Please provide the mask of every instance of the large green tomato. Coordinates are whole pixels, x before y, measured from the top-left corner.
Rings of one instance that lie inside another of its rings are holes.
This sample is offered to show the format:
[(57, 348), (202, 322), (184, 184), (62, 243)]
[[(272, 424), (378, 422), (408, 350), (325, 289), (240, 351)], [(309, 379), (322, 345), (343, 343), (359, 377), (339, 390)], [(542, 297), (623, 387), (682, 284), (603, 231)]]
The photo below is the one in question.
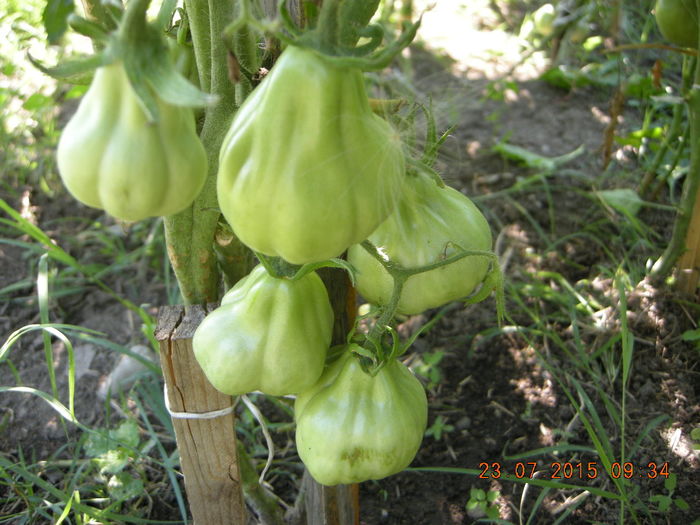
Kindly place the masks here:
[(312, 388), (298, 395), (295, 404), (296, 444), (299, 455), (314, 479), (324, 485), (348, 484), (387, 477), (406, 468), (416, 455), (426, 428), (427, 416), (427, 399), (422, 385), (408, 369), (397, 360), (389, 362), (373, 377), (363, 371), (351, 345), (340, 358), (328, 367), (319, 380)]
[(660, 30), (663, 36), (671, 42), (679, 46), (697, 48), (698, 44), (698, 15), (695, 0), (657, 0), (655, 8), (655, 17)]
[[(491, 250), (492, 238), (488, 224), (479, 210), (466, 196), (449, 187), (440, 188), (433, 180), (422, 176), (408, 176), (403, 197), (390, 217), (375, 230), (368, 240), (389, 260), (406, 268), (413, 268), (438, 262), (454, 254), (457, 250), (455, 244), (466, 250)], [(471, 293), (486, 275), (489, 265), (487, 257), (469, 256), (449, 265), (411, 276), (404, 284), (397, 311), (404, 314), (415, 314), (466, 296)], [(382, 265), (359, 245), (354, 245), (348, 251), (348, 260), (357, 270), (357, 288), (364, 298), (377, 305), (386, 305), (390, 300), (393, 288), (393, 281)]]
[(310, 388), (322, 373), (328, 348), (330, 344), (334, 316), (324, 284), (316, 273), (312, 272), (295, 281), (270, 276), (260, 264), (251, 273), (236, 284), (222, 299), (221, 306), (209, 314), (195, 331), (193, 345), (195, 357), (212, 385), (223, 393), (237, 395), (257, 390), (272, 395), (294, 394)]
[(89, 206), (103, 209), (121, 220), (135, 221), (151, 216), (163, 216), (176, 213), (190, 205), (203, 186), (207, 173), (207, 160), (204, 148), (196, 132), (192, 109), (170, 105), (158, 99), (159, 119), (155, 124), (149, 122), (131, 85), (121, 62), (97, 68), (91, 85), (75, 113), (62, 132), (57, 151), (59, 172), (66, 187), (75, 198)]
[(347, 247), (366, 238), (394, 209), (404, 177), (404, 159), (398, 135), (387, 122), (374, 114), (370, 109), (360, 70), (339, 67), (311, 50), (290, 46), (282, 54), (270, 73), (252, 93), (238, 111), (221, 148), (217, 192), (221, 210), (240, 240), (253, 249), (266, 255), (279, 256), (294, 264), (320, 261), (340, 255)]

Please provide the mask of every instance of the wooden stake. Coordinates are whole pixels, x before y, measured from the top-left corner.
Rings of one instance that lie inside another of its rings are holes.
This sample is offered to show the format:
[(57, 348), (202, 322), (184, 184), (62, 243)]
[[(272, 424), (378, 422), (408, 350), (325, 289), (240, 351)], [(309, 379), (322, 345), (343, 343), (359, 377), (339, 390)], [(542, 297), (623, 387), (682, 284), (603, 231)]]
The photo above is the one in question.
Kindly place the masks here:
[[(301, 489), (305, 496), (306, 525), (359, 525), (359, 485), (339, 485), (331, 487), (320, 485), (306, 471), (304, 475)], [(356, 308), (356, 292), (352, 287), (346, 272), (335, 268), (322, 268), (318, 273), (326, 285), (336, 318), (335, 319), (332, 344), (343, 344), (346, 340), (349, 329), (354, 323)]]
[[(173, 421), (189, 505), (195, 525), (244, 525), (247, 521), (239, 470), (233, 412), (210, 419), (173, 418)], [(200, 306), (169, 306), (160, 309), (155, 337), (160, 342), (160, 355), (170, 409), (173, 413), (203, 414), (223, 409), (232, 406), (232, 398), (219, 392), (211, 386), (194, 357), (191, 340), (197, 327), (212, 308), (206, 310)]]
[(359, 525), (359, 484), (350, 485), (324, 486), (319, 484), (313, 480), (310, 475), (305, 475), (304, 482), (307, 486), (305, 503), (307, 520), (307, 525)]
[(692, 214), (686, 235), (685, 242), (686, 250), (680, 258), (677, 265), (677, 289), (685, 293), (692, 294), (696, 291), (700, 275), (699, 271), (700, 267), (700, 188), (699, 186), (695, 199), (693, 207)]

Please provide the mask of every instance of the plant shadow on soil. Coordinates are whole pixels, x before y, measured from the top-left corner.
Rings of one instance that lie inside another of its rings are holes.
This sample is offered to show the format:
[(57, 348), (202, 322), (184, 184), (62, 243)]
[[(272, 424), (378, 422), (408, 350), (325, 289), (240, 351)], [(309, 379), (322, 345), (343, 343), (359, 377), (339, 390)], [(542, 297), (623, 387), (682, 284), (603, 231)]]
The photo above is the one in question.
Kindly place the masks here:
[[(577, 376), (590, 396), (596, 393), (590, 378), (568, 362), (566, 351), (581, 347), (590, 353), (619, 332), (620, 297), (615, 295), (610, 254), (624, 255), (629, 274), (637, 277), (627, 298), (629, 324), (636, 340), (628, 403), (627, 440), (634, 441), (653, 418), (666, 413), (668, 420), (648, 434), (630, 461), (639, 466), (667, 461), (679, 480), (675, 495), (682, 496), (692, 509), (700, 509), (700, 474), (697, 456), (674, 453), (662, 435), (680, 428), (686, 436), (699, 419), (697, 350), (679, 337), (695, 324), (673, 293), (642, 282), (644, 259), (656, 255), (648, 245), (633, 245), (634, 231), (624, 218), (608, 211), (587, 195), (593, 183), (602, 189), (618, 182), (600, 178), (599, 153), (610, 92), (590, 88), (566, 94), (536, 79), (518, 83), (518, 92), (502, 101), (483, 98), (489, 79), (454, 76), (433, 56), (416, 47), (412, 57), (418, 94), (433, 94), (436, 110), (457, 126), (440, 154), (437, 167), (447, 182), (478, 200), (500, 242), (500, 254), (507, 260), (507, 305), (513, 316), (505, 325), (531, 327), (536, 323), (508, 294), (518, 289), (524, 302), (552, 333), (526, 338), (519, 330), (497, 330), (494, 300), (449, 313), (419, 339), (410, 358), (439, 349), (445, 353), (438, 365), (443, 380), (429, 392), (429, 426), (439, 414), (452, 428), (438, 440), (427, 436), (412, 467), (447, 467), (482, 470), (481, 465), (497, 463), (511, 475), (516, 461), (503, 458), (562, 443), (590, 446), (590, 439), (557, 381), (536, 355), (535, 347), (555, 369)], [(516, 522), (519, 508), (526, 521), (541, 489), (532, 486), (524, 498), (521, 484), (463, 474), (408, 471), (381, 481), (361, 484), (361, 523), (366, 524), (467, 524), (477, 519), (465, 510), (472, 488), (499, 490), (500, 517)], [(0, 435), (0, 448), (6, 452), (22, 450), (40, 459), (50, 456), (67, 439), (53, 412), (37, 399), (12, 393), (2, 397), (2, 410), (12, 416)], [(134, 330), (119, 304), (96, 290), (87, 287), (83, 293), (58, 300), (61, 321), (98, 329), (118, 343), (130, 344)], [(551, 492), (543, 501), (531, 523), (552, 524), (570, 505), (581, 503), (565, 523), (615, 523), (619, 512), (615, 502), (591, 496), (573, 501), (588, 486), (615, 490), (600, 466), (595, 479), (569, 479), (583, 489)], [(533, 172), (505, 161), (490, 150), (496, 138), (509, 132), (508, 142), (547, 156), (563, 155), (584, 143), (587, 152), (567, 166), (568, 174), (555, 174), (527, 190), (500, 194)], [(95, 395), (97, 384), (113, 365), (115, 354), (98, 348), (84, 365), (85, 372), (78, 383), (77, 418), (91, 426), (106, 426), (104, 406)], [(600, 303), (599, 326), (570, 316), (560, 300), (546, 296), (534, 286), (529, 297), (527, 282), (556, 290), (564, 287), (552, 274), (561, 275), (569, 284), (589, 280), (575, 289)], [(14, 364), (25, 383), (49, 391), (40, 336), (22, 342)], [(3, 244), (0, 256), (0, 287), (26, 278), (34, 272), (16, 247)], [(161, 284), (138, 290), (129, 274), (112, 276), (109, 283), (138, 303), (164, 304), (168, 298)], [(37, 320), (34, 301), (6, 303), (0, 311), (3, 334)], [(644, 207), (640, 216), (660, 247), (670, 236), (672, 214)], [(552, 479), (552, 463), (599, 461), (593, 454), (549, 453), (519, 460), (536, 461), (544, 479)], [(65, 215), (76, 216), (76, 206), (66, 193), (52, 203), (38, 201), (42, 228)], [(610, 364), (594, 359), (600, 378), (610, 377), (610, 384), (602, 385), (617, 403), (620, 396), (620, 374), (611, 373), (619, 359)], [(178, 519), (172, 496), (164, 493), (157, 497), (151, 519)], [(650, 495), (664, 493), (662, 481), (639, 480), (639, 498), (646, 502)], [(679, 511), (655, 516), (667, 523), (690, 523), (695, 517)], [(616, 452), (620, 444), (619, 427), (606, 422), (605, 427)], [(14, 384), (10, 371), (0, 370), (0, 385)], [(65, 389), (65, 361), (58, 365), (59, 386)], [(56, 225), (56, 237), (69, 237), (71, 228)], [(89, 222), (101, 214), (83, 210)], [(597, 399), (595, 407), (605, 416), (605, 408)]]

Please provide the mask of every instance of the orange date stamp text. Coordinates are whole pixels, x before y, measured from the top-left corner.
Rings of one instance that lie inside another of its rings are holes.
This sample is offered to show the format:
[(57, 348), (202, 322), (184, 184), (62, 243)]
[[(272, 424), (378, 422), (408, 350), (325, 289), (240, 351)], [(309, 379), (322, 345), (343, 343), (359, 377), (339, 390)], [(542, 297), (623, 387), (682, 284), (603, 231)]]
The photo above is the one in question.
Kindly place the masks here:
[(640, 478), (645, 479), (668, 478), (670, 472), (668, 462), (659, 463), (655, 462), (650, 462), (644, 465), (640, 465), (629, 462), (613, 462), (607, 469), (598, 462), (594, 461), (587, 462), (552, 462), (548, 464), (540, 464), (536, 462), (518, 462), (506, 465), (500, 462), (479, 462), (480, 479), (490, 479), (513, 478), (520, 479), (531, 478), (572, 480), (593, 480), (607, 473), (612, 479), (623, 479)]

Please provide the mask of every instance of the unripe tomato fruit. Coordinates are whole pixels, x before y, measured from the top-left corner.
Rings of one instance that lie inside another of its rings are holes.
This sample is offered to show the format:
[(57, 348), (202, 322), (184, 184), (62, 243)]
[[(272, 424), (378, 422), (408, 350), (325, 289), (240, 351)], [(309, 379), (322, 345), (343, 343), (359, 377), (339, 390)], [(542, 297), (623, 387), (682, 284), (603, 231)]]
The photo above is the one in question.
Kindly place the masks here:
[(156, 123), (150, 123), (128, 79), (122, 63), (118, 62), (97, 69), (92, 82), (75, 113), (62, 132), (57, 149), (58, 169), (66, 187), (77, 200), (89, 206), (103, 209), (111, 215), (125, 221), (136, 221), (151, 216), (171, 215), (189, 206), (202, 188), (207, 174), (207, 160), (204, 148), (197, 134), (191, 109), (168, 104), (158, 99), (159, 118)]
[(406, 468), (414, 458), (421, 443), (427, 422), (427, 400), (423, 387), (407, 367), (396, 360), (390, 361), (373, 377), (362, 369), (356, 355), (352, 351), (352, 344), (345, 352), (329, 366), (315, 385), (297, 396), (295, 404), (296, 444), (300, 457), (315, 480), (324, 485), (348, 484), (387, 477)]
[(237, 113), (221, 148), (217, 190), (220, 208), (239, 239), (254, 250), (270, 256), (278, 256), (294, 264), (316, 262), (340, 255), (347, 247), (367, 237), (391, 212), (397, 200), (404, 177), (404, 160), (399, 138), (390, 124), (371, 112), (360, 69), (341, 68), (311, 50), (290, 46), (282, 54), (268, 75), (246, 100)]
[(663, 36), (672, 43), (679, 46), (697, 48), (698, 44), (698, 15), (695, 0), (657, 0), (655, 8), (655, 16), (657, 24)]
[(548, 37), (552, 35), (555, 29), (554, 24), (556, 17), (556, 8), (550, 3), (548, 3), (543, 5), (534, 12), (532, 17), (535, 31), (540, 35), (544, 37)]
[[(488, 223), (476, 206), (464, 195), (450, 187), (441, 188), (432, 180), (423, 176), (409, 176), (404, 187), (403, 197), (390, 217), (376, 229), (368, 239), (388, 260), (407, 268), (414, 268), (435, 263), (452, 255), (459, 251), (451, 242), (466, 250), (490, 251), (492, 239)], [(489, 267), (488, 258), (479, 256), (468, 256), (451, 264), (409, 277), (402, 290), (397, 311), (404, 314), (415, 314), (469, 295), (484, 278)], [(393, 280), (380, 263), (358, 244), (348, 249), (348, 260), (358, 271), (356, 278), (357, 288), (363, 297), (371, 303), (383, 306), (390, 301), (393, 289)]]
[(195, 357), (212, 385), (224, 394), (237, 395), (258, 390), (271, 395), (295, 394), (311, 387), (322, 373), (331, 338), (334, 316), (324, 284), (316, 273), (312, 272), (297, 280), (272, 277), (260, 264), (250, 274), (239, 281), (222, 299), (221, 306), (209, 314), (195, 331), (192, 343)]

